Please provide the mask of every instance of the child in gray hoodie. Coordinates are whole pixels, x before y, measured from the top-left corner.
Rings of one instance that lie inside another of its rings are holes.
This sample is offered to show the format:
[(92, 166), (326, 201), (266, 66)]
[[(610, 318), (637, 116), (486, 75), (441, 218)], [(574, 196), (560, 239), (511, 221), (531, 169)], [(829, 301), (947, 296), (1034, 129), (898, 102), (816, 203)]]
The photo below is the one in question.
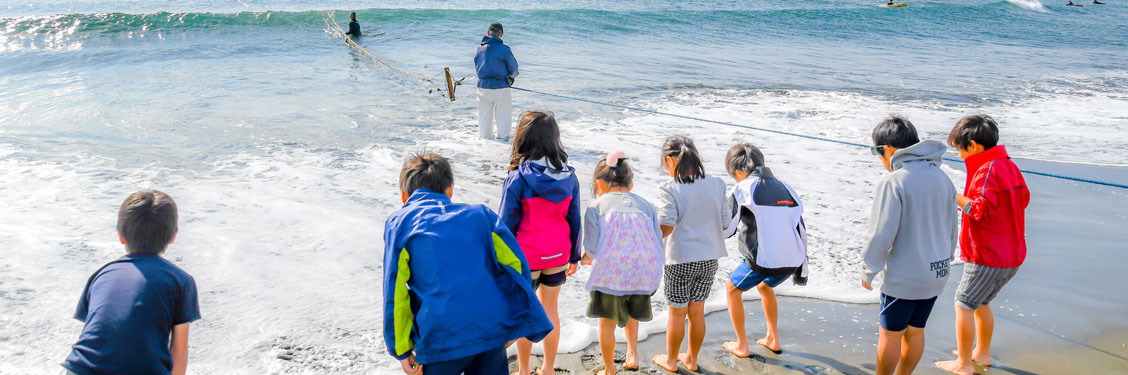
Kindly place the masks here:
[(949, 177), (940, 169), (941, 158), (946, 149), (945, 144), (933, 140), (919, 141), (915, 127), (905, 118), (893, 117), (878, 124), (872, 135), (875, 146), (870, 151), (881, 158), (886, 169), (891, 172), (878, 186), (872, 211), (869, 241), (863, 250), (863, 288), (872, 289), (870, 284), (878, 273), (885, 273), (881, 288), (880, 333), (878, 346), (877, 375), (911, 374), (921, 357), (924, 347), (924, 328), (938, 295), (942, 293), (948, 278), (950, 261), (953, 257), (958, 237), (958, 212), (953, 208), (955, 188)]

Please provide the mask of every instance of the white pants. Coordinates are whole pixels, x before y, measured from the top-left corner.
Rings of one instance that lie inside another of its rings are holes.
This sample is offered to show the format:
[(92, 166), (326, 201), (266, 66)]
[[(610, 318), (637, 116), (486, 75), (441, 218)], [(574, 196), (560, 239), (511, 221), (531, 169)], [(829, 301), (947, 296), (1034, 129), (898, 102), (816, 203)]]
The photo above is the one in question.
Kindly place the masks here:
[(508, 139), (510, 135), (510, 129), (512, 117), (512, 109), (510, 88), (492, 89), (477, 88), (477, 93), (479, 116), (479, 121), (480, 137), (484, 139), (489, 139), (493, 138), (493, 128), (491, 121), (496, 123), (497, 135), (500, 138)]

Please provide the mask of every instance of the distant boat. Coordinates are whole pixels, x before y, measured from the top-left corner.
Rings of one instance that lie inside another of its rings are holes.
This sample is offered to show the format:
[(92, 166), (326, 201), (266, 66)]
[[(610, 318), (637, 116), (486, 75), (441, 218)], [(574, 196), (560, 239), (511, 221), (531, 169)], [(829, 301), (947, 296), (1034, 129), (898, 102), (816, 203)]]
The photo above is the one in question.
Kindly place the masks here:
[(909, 5), (906, 3), (899, 3), (895, 4), (889, 4), (885, 7), (892, 8), (906, 7)]

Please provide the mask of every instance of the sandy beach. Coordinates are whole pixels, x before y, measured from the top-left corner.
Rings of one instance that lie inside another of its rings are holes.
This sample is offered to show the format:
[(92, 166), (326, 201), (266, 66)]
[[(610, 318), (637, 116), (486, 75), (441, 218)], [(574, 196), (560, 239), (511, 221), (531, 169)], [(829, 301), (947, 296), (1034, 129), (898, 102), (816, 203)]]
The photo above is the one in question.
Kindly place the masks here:
[[(1128, 374), (1128, 292), (1128, 279), (1121, 273), (1125, 231), (1128, 225), (1128, 191), (1071, 182), (1027, 174), (1026, 178), (1032, 192), (1032, 200), (1027, 212), (1028, 257), (1018, 274), (992, 304), (996, 322), (992, 353), (994, 367), (976, 369), (979, 374)], [(746, 301), (747, 321), (753, 356), (747, 359), (735, 358), (720, 347), (722, 342), (735, 340), (727, 310), (707, 315), (708, 332), (701, 356), (699, 374), (870, 374), (874, 373), (878, 327), (876, 305), (839, 303), (805, 298), (780, 297), (780, 328), (784, 352), (778, 356), (753, 343), (764, 334), (763, 315), (759, 301)], [(939, 298), (926, 328), (927, 348), (914, 374), (947, 374), (933, 365), (934, 361), (950, 359), (955, 346), (953, 298), (963, 267), (956, 265), (943, 295)], [(604, 367), (596, 344), (581, 352), (562, 355), (555, 366), (572, 374), (592, 374)], [(669, 373), (649, 362), (650, 357), (665, 350), (665, 335), (655, 334), (640, 343), (641, 370), (632, 373), (660, 374)], [(1072, 172), (1117, 181), (1128, 180), (1128, 171), (1113, 168), (1069, 167)], [(1053, 171), (1064, 166), (1017, 160), (1021, 167)], [(615, 347), (620, 354), (626, 350), (624, 342)], [(692, 374), (682, 366), (680, 374)], [(962, 165), (948, 164), (962, 170)]]

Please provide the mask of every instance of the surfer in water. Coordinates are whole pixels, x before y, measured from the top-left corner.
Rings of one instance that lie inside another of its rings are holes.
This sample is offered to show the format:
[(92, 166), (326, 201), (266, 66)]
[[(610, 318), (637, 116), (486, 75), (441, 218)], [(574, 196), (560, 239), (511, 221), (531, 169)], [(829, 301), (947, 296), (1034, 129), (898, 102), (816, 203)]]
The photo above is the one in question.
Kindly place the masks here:
[(1097, 0), (1093, 0), (1092, 3), (1093, 4), (1101, 5), (1106, 4)]
[(362, 35), (361, 31), (360, 26), (356, 19), (356, 12), (351, 12), (350, 17), (349, 30), (344, 35), (349, 35), (355, 37), (359, 37)]
[(894, 4), (893, 0), (889, 0), (887, 4), (889, 6), (895, 5)]
[(1082, 4), (1076, 4), (1071, 1), (1070, 1), (1065, 5), (1069, 6), (1080, 7), (1084, 7), (1084, 5)]

